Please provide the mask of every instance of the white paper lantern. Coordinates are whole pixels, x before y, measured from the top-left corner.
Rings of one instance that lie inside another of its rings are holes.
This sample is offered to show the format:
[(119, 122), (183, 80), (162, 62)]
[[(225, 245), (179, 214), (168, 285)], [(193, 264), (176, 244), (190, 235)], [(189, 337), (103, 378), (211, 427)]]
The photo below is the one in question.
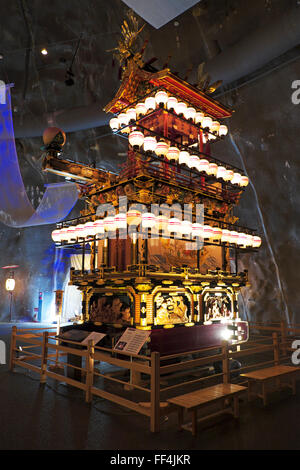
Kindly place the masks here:
[(219, 135), (220, 137), (224, 136), (228, 133), (228, 129), (226, 125), (220, 125), (219, 130)]
[(103, 219), (104, 225), (104, 230), (107, 231), (114, 231), (116, 230), (115, 217), (113, 216), (108, 216)]
[(129, 134), (129, 143), (134, 147), (140, 147), (143, 145), (144, 141), (144, 136), (142, 132), (135, 130)]
[(218, 166), (217, 175), (216, 174), (217, 178), (221, 178), (223, 179), (227, 172), (226, 168), (223, 166)]
[(221, 242), (226, 243), (228, 243), (230, 239), (230, 231), (226, 229), (223, 229), (222, 231)]
[(227, 169), (225, 175), (223, 177), (224, 181), (231, 181), (233, 179), (234, 175), (234, 174), (233, 170)]
[(112, 118), (111, 120), (110, 118), (109, 124), (112, 130), (115, 132), (119, 129), (119, 119), (117, 118)]
[(167, 230), (168, 225), (169, 221), (169, 218), (167, 216), (163, 215), (158, 215), (156, 219), (156, 226), (158, 229), (159, 230)]
[(142, 224), (143, 228), (151, 228), (155, 226), (156, 224), (156, 217), (153, 213), (147, 212), (149, 213), (143, 213), (142, 216)]
[(208, 117), (210, 116), (205, 116), (202, 121), (201, 126), (202, 128), (206, 129), (210, 129), (210, 127), (212, 124), (212, 118)]
[(180, 152), (178, 148), (176, 147), (169, 147), (167, 154), (166, 153), (166, 158), (169, 160), (173, 160), (177, 161), (179, 158), (179, 154)]
[(158, 91), (155, 95), (155, 100), (158, 106), (163, 106), (167, 103), (168, 99), (168, 94), (164, 91)]
[(216, 134), (218, 134), (220, 126), (220, 123), (217, 121), (213, 121), (210, 128), (211, 132), (212, 132)]
[(239, 235), (237, 241), (237, 245), (242, 246), (244, 246), (246, 241), (246, 234), (242, 232), (239, 232)]
[(140, 211), (133, 209), (129, 209), (127, 212), (127, 224), (130, 226), (135, 225), (133, 226), (137, 226), (141, 223), (142, 217), (142, 215)]
[(76, 238), (81, 239), (85, 238), (85, 233), (84, 224), (79, 224), (75, 226), (75, 234)]
[(184, 115), (186, 116), (184, 117), (188, 120), (194, 121), (195, 115), (196, 115), (196, 111), (195, 108), (191, 107), (187, 107), (187, 108)]
[(169, 146), (165, 141), (161, 140), (157, 143), (155, 150), (155, 152), (158, 156), (162, 157), (166, 155), (168, 151), (169, 147)]
[(198, 168), (199, 172), (206, 172), (206, 174), (209, 168), (209, 161), (206, 159), (200, 159), (198, 165), (197, 170)]
[(212, 227), (213, 233), (213, 240), (216, 241), (220, 241), (222, 236), (222, 229), (219, 227)]
[(238, 244), (239, 237), (239, 233), (236, 231), (230, 231), (229, 234), (228, 239), (229, 243), (234, 244)]
[(187, 107), (186, 103), (182, 102), (178, 102), (176, 106), (175, 111), (178, 115), (185, 115), (185, 114)]
[(240, 173), (235, 172), (233, 177), (231, 181), (232, 184), (239, 184), (240, 181), (242, 176)]
[(173, 110), (173, 112), (176, 108), (178, 101), (176, 97), (171, 96), (171, 97), (168, 98), (167, 105), (167, 109), (169, 110)]
[(146, 105), (145, 107), (145, 103), (139, 102), (141, 103), (137, 103), (137, 105), (135, 107), (136, 114), (139, 119), (142, 116), (146, 114), (147, 110)]
[(136, 121), (136, 112), (135, 108), (130, 108), (126, 111), (126, 115), (128, 116), (128, 121), (129, 123), (133, 121)]
[(192, 226), (192, 236), (195, 237), (203, 237), (203, 225), (202, 225), (198, 223), (193, 223)]
[(104, 233), (104, 223), (102, 219), (97, 219), (93, 224), (93, 231), (96, 236)]
[(179, 228), (179, 233), (181, 233), (183, 235), (189, 235), (192, 231), (192, 222), (187, 220), (183, 220)]
[(262, 241), (260, 237), (258, 236), (254, 236), (252, 242), (252, 244), (253, 248), (257, 248), (261, 246)]
[(203, 238), (206, 239), (213, 239), (214, 233), (213, 229), (212, 227), (208, 225), (204, 225), (203, 230)]
[(120, 213), (115, 215), (115, 225), (117, 229), (123, 229), (127, 228), (127, 218), (126, 213)]
[(90, 221), (84, 224), (84, 230), (85, 238), (89, 238), (94, 236), (94, 225), (92, 221)]
[(181, 221), (177, 218), (174, 217), (169, 219), (167, 229), (170, 233), (178, 233), (180, 229), (181, 223)]
[(67, 227), (65, 227), (61, 229), (60, 232), (61, 241), (64, 242), (68, 242), (68, 240)]
[(241, 178), (238, 184), (239, 184), (240, 187), (246, 187), (249, 183), (249, 178), (247, 176), (243, 175), (242, 177), (241, 175)]
[(189, 160), (188, 158), (187, 166), (190, 168), (198, 168), (199, 162), (200, 160), (198, 156), (196, 155), (190, 155)]
[(208, 169), (207, 172), (208, 175), (216, 176), (217, 174), (218, 169), (218, 165), (215, 163), (209, 163)]
[(179, 156), (179, 164), (186, 164), (186, 166), (190, 157), (189, 153), (186, 151), (180, 151)]
[(120, 127), (121, 127), (128, 124), (129, 122), (129, 118), (127, 114), (125, 113), (121, 113), (118, 115), (118, 119)]
[(56, 230), (52, 231), (51, 236), (52, 240), (56, 243), (62, 242), (61, 241), (61, 231), (58, 229), (54, 229)]
[(195, 116), (194, 117), (195, 123), (201, 125), (202, 121), (204, 117), (204, 113), (202, 112), (196, 112)]
[(253, 241), (253, 236), (249, 234), (246, 234), (245, 245), (247, 247), (252, 247)]
[(152, 136), (146, 136), (144, 139), (143, 147), (145, 152), (152, 151), (150, 152), (154, 152), (156, 148), (157, 144), (156, 138)]
[(154, 97), (147, 97), (145, 100), (145, 106), (148, 112), (151, 111), (155, 110), (156, 108), (156, 101)]

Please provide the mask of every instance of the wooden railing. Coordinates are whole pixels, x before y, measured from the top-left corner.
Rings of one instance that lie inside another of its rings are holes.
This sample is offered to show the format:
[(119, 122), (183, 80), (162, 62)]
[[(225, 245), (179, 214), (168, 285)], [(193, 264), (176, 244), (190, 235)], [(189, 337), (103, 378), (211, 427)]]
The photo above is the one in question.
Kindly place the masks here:
[[(283, 324), (273, 325), (251, 323), (250, 328), (251, 334), (248, 342), (236, 347), (224, 342), (219, 346), (160, 357), (159, 352), (154, 352), (150, 355), (136, 355), (97, 346), (91, 341), (85, 346), (73, 341), (56, 339), (56, 331), (41, 329), (28, 330), (12, 328), (11, 342), (10, 367), (12, 372), (17, 365), (40, 375), (40, 383), (45, 383), (49, 378), (66, 383), (83, 391), (87, 403), (91, 402), (94, 395), (123, 406), (149, 418), (151, 432), (158, 432), (160, 427), (160, 418), (173, 410), (163, 402), (176, 390), (188, 387), (205, 386), (211, 381), (227, 383), (232, 382), (243, 383), (241, 373), (253, 369), (290, 362), (291, 344), (296, 334), (300, 334), (300, 328)], [(204, 371), (204, 366), (211, 367), (216, 363), (221, 364), (221, 372), (194, 378), (195, 371)], [(146, 401), (136, 401), (124, 397), (124, 389), (138, 390)], [(77, 380), (64, 373), (65, 366), (69, 372), (73, 369), (80, 373), (81, 378)], [(104, 363), (118, 369), (110, 374), (100, 370)], [(245, 364), (231, 371), (232, 360), (239, 361), (243, 359)], [(81, 367), (73, 365), (70, 356), (80, 357)], [(115, 386), (111, 392), (106, 389), (106, 381)], [(168, 384), (172, 378), (176, 378), (176, 384)], [(128, 373), (129, 379), (124, 378), (124, 373)], [(57, 368), (63, 369), (62, 374)], [(161, 386), (167, 381), (167, 386)], [(96, 367), (98, 360), (100, 367)], [(67, 361), (63, 360), (67, 355)]]

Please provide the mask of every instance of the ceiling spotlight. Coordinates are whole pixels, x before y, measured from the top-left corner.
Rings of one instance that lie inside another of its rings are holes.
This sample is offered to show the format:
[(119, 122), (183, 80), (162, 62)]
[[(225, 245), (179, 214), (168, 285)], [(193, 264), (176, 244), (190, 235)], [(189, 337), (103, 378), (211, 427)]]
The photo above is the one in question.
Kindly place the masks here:
[(45, 48), (44, 47), (41, 51), (42, 56), (43, 55), (47, 55), (48, 53), (47, 49)]

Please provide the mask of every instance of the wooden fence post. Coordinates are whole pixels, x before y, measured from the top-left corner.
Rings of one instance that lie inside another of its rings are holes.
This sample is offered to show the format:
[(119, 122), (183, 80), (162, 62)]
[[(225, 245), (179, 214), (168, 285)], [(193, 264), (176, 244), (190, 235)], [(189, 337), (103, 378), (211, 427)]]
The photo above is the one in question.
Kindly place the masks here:
[(272, 335), (273, 340), (274, 356), (274, 364), (277, 365), (279, 364), (279, 355), (280, 357), (279, 351), (278, 334), (275, 332), (273, 332)]
[(228, 343), (227, 341), (223, 341), (222, 344), (222, 353), (223, 357), (222, 362), (223, 378), (223, 382), (224, 384), (228, 384), (230, 381), (230, 377), (229, 360), (228, 347)]
[(14, 369), (14, 364), (15, 352), (16, 344), (17, 328), (18, 327), (14, 326), (12, 328), (11, 338), (10, 349), (10, 371), (13, 371)]
[(89, 404), (92, 400), (92, 396), (91, 389), (93, 385), (94, 371), (94, 351), (95, 353), (94, 345), (94, 340), (88, 340), (87, 350), (86, 365), (86, 392), (85, 401)]
[(286, 327), (284, 319), (282, 322), (281, 320), (281, 337), (282, 349), (282, 353), (285, 357), (287, 353), (287, 345), (286, 340), (287, 342)]
[(40, 383), (45, 383), (46, 381), (47, 360), (48, 350), (48, 331), (44, 331), (46, 332), (43, 332), (42, 353), (41, 364), (41, 368)]
[(151, 409), (150, 424), (150, 428), (151, 432), (159, 432), (160, 428), (160, 356), (159, 352), (152, 352), (151, 355)]

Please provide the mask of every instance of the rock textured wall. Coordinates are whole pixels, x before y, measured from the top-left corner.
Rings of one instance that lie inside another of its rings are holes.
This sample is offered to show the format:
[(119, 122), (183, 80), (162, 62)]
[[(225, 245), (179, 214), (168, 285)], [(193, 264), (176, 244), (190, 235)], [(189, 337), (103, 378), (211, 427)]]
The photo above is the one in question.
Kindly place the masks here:
[(240, 261), (240, 267), (249, 269), (251, 287), (243, 290), (244, 304), (242, 308), (246, 310), (248, 316), (259, 321), (285, 319), (298, 323), (300, 318), (299, 308), (300, 298), (298, 287), (300, 276), (298, 268), (300, 258), (299, 207), (300, 198), (299, 187), (299, 105), (293, 104), (291, 97), (293, 92), (292, 83), (300, 77), (300, 59), (291, 63), (230, 93), (220, 96), (220, 100), (234, 107), (235, 112), (230, 121), (231, 134), (225, 145), (219, 143), (215, 155), (228, 155), (228, 160), (247, 171), (251, 182), (247, 188), (236, 211), (241, 223), (257, 229), (264, 239), (258, 253), (250, 258), (246, 254)]

